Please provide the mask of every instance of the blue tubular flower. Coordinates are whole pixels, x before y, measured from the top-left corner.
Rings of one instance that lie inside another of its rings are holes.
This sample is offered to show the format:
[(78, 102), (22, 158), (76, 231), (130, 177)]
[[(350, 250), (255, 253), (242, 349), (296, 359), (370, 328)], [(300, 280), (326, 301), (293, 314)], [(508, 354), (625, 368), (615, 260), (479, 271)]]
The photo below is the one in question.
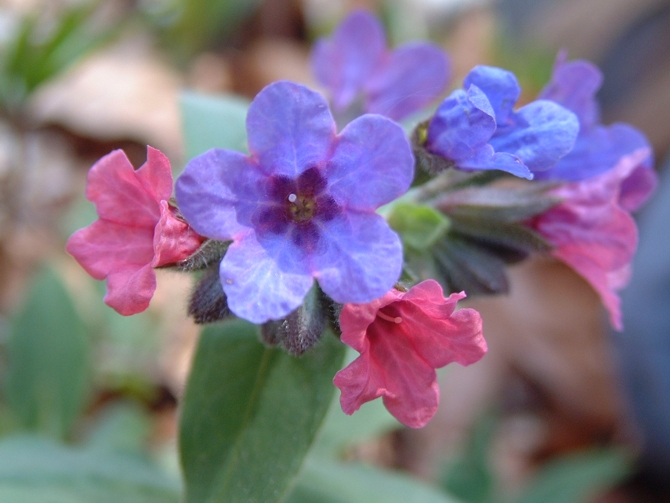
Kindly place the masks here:
[[(600, 125), (600, 111), (595, 96), (602, 83), (602, 73), (590, 62), (581, 60), (566, 62), (566, 52), (561, 52), (558, 56), (550, 83), (541, 92), (540, 97), (557, 103), (567, 108), (576, 114), (580, 123), (580, 132), (573, 150), (550, 170), (539, 174), (538, 178), (544, 180), (581, 181), (601, 174), (615, 167), (622, 157), (641, 149), (649, 149), (649, 144), (645, 136), (638, 130), (627, 124), (617, 123), (607, 127)], [(650, 155), (643, 163), (643, 168), (651, 168), (654, 160)]]
[(268, 86), (257, 95), (249, 109), (247, 120), (250, 156), (227, 150), (213, 149), (190, 161), (176, 183), (176, 195), (181, 211), (193, 228), (203, 235), (218, 240), (233, 240), (220, 266), (220, 277), (232, 313), (255, 323), (281, 318), (299, 307), (316, 278), (325, 293), (339, 303), (365, 303), (380, 297), (390, 290), (400, 275), (402, 264), (402, 248), (399, 238), (374, 210), (405, 193), (413, 178), (413, 158), (402, 128), (390, 120), (376, 115), (364, 115), (351, 123), (338, 135), (325, 98), (303, 86), (289, 82), (278, 82)]
[(312, 55), (312, 68), (317, 80), (330, 91), (334, 111), (339, 114), (362, 99), (362, 112), (377, 113), (395, 120), (400, 120), (430, 104), (444, 92), (448, 83), (449, 67), (446, 55), (438, 46), (426, 43), (411, 43), (405, 44), (392, 51), (388, 51), (382, 26), (373, 15), (365, 11), (355, 11), (340, 24), (330, 39), (321, 39), (315, 44)]
[(554, 102), (543, 100), (535, 101), (514, 112), (513, 107), (521, 93), (517, 78), (510, 72), (494, 67), (476, 66), (464, 80), (465, 90), (456, 90), (441, 104), (428, 126), (426, 146), (431, 153), (441, 156), (453, 162), (455, 167), (466, 170), (501, 170), (523, 178), (533, 179), (534, 173), (549, 169), (572, 149), (579, 129), (578, 121), (574, 114)]

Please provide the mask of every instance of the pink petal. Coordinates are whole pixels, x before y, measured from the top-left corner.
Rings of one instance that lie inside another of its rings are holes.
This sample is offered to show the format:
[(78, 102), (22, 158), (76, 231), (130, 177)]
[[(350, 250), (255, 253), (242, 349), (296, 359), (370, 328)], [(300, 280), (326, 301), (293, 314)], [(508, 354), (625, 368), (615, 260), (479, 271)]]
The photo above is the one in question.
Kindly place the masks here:
[[(580, 211), (581, 219), (573, 220), (569, 212), (570, 202), (566, 203), (550, 211), (539, 220), (537, 230), (556, 246), (553, 255), (571, 267), (589, 283), (599, 295), (604, 305), (610, 314), (611, 323), (618, 330), (622, 329), (619, 298), (616, 292), (622, 285), (615, 274), (629, 264), (633, 257), (637, 244), (637, 229), (634, 221), (628, 213), (614, 204), (606, 205), (603, 211), (594, 210), (592, 214), (598, 217), (593, 222)], [(558, 221), (551, 221), (552, 217), (559, 219), (566, 217), (570, 218), (563, 227)]]
[(598, 294), (604, 306), (609, 313), (611, 325), (617, 330), (621, 331), (623, 328), (620, 306), (620, 299), (617, 293), (616, 283), (612, 283), (609, 278), (609, 273), (598, 261), (598, 256), (593, 254), (593, 250), (581, 249), (577, 246), (559, 248), (553, 252), (554, 256), (565, 263), (586, 280)]
[(393, 288), (381, 298), (366, 304), (346, 304), (340, 315), (339, 321), (342, 332), (341, 339), (343, 342), (359, 352), (362, 353), (367, 346), (366, 332), (370, 324), (376, 319), (378, 310), (398, 300), (405, 294)]
[(481, 316), (473, 309), (463, 309), (454, 313), (457, 302), (466, 296), (463, 292), (451, 294), (448, 298), (444, 298), (441, 286), (435, 280), (427, 280), (413, 287), (405, 296), (402, 302), (397, 303), (399, 316), (404, 320), (399, 324), (398, 329), (403, 332), (407, 338), (413, 341), (416, 350), (433, 368), (440, 368), (454, 361), (465, 366), (479, 361), (487, 351), (487, 345), (483, 337)]
[(363, 354), (349, 366), (336, 374), (333, 384), (342, 390), (341, 404), (345, 413), (351, 414), (364, 403), (381, 396), (389, 412), (405, 425), (416, 428), (424, 426), (432, 417), (437, 409), (439, 398), (435, 370), (413, 350), (412, 341), (395, 330), (395, 324), (382, 320), (387, 326), (380, 326), (382, 323), (374, 323), (368, 328), (367, 336), (370, 343), (369, 351)]
[[(108, 221), (131, 226), (154, 228), (160, 217), (159, 201), (154, 192), (148, 192), (144, 185), (140, 180), (123, 150), (116, 150), (100, 159), (90, 170), (87, 178), (86, 197), (95, 204), (99, 217)], [(143, 176), (147, 183), (150, 177)]]
[(147, 308), (156, 288), (156, 277), (153, 269), (149, 263), (144, 266), (136, 269), (127, 268), (123, 270), (115, 271), (108, 276), (107, 281), (107, 292), (104, 298), (104, 302), (122, 315), (127, 316), (139, 313), (147, 309)]
[(137, 227), (132, 227), (102, 220), (98, 220), (91, 225), (74, 233), (69, 239), (66, 245), (66, 249), (93, 278), (101, 280), (105, 278), (116, 271), (132, 269), (136, 270), (151, 263), (154, 255), (153, 246), (153, 229)]
[(151, 197), (155, 201), (168, 200), (172, 196), (173, 184), (173, 180), (170, 162), (166, 156), (159, 150), (149, 146), (147, 148), (147, 160), (145, 164), (138, 169), (135, 173), (142, 186)]
[(164, 199), (160, 204), (161, 217), (155, 228), (153, 239), (154, 256), (152, 262), (152, 267), (159, 267), (168, 264), (172, 264), (184, 260), (194, 253), (200, 246), (205, 239), (199, 235), (185, 222), (179, 219), (174, 216), (174, 211)]
[(648, 161), (649, 149), (640, 149), (630, 155), (626, 156), (611, 170), (599, 176), (580, 182), (567, 184), (554, 192), (566, 200), (536, 219), (534, 226), (544, 237), (556, 247), (552, 254), (571, 267), (587, 281), (599, 295), (610, 316), (611, 323), (618, 330), (622, 329), (619, 297), (617, 293), (627, 282), (626, 272), (637, 248), (637, 227), (626, 208), (622, 207), (622, 188), (628, 180), (631, 184), (625, 198), (632, 206), (647, 198), (653, 187), (652, 177), (647, 177), (645, 173), (640, 174), (640, 169), (650, 172), (649, 168), (642, 166)]

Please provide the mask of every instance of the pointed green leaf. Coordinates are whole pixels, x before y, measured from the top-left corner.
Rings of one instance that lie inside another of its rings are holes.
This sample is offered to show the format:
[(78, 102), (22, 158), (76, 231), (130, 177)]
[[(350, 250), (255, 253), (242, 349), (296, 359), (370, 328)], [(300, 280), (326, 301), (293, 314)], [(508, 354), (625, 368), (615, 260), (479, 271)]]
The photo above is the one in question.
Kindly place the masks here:
[(332, 378), (342, 365), (345, 348), (333, 335), (325, 334), (320, 343), (300, 358), (290, 356), (282, 350), (264, 347), (258, 340), (257, 327), (242, 320), (235, 320), (205, 328), (202, 332), (185, 395), (180, 427), (180, 446), (189, 503), (270, 503), (280, 501), (293, 482), (323, 420), (334, 393)]
[(230, 149), (243, 152), (247, 150), (246, 117), (249, 102), (242, 98), (230, 95), (224, 96), (214, 96), (204, 95), (192, 92), (184, 92), (181, 96), (181, 106), (182, 122), (187, 160), (214, 148)]
[(84, 327), (62, 282), (52, 271), (45, 269), (34, 279), (25, 303), (11, 326), (8, 344), (8, 367), (5, 386), (6, 400), (24, 428), (43, 432), (58, 438), (66, 437), (83, 406), (89, 390), (88, 371), (90, 352), (89, 341), (85, 333)]

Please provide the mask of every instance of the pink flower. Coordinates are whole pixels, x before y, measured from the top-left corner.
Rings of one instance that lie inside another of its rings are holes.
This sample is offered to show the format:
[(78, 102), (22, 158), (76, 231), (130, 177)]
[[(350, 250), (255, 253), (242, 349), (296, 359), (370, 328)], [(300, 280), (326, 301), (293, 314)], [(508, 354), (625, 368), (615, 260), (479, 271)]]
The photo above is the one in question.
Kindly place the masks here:
[(153, 268), (175, 263), (188, 257), (199, 247), (203, 239), (178, 217), (175, 209), (167, 203), (171, 196), (173, 180), (169, 161), (165, 155), (155, 148), (148, 147), (147, 162), (136, 172), (123, 151), (116, 150), (102, 158), (90, 169), (87, 180), (86, 197), (95, 204), (99, 219), (91, 225), (74, 233), (67, 242), (66, 249), (94, 279), (107, 279), (107, 291), (104, 302), (123, 315), (130, 315), (145, 311), (156, 288), (156, 277)]
[(341, 340), (359, 352), (361, 356), (335, 375), (334, 383), (341, 391), (340, 401), (343, 411), (349, 415), (359, 409), (362, 404), (382, 396), (384, 404), (391, 414), (408, 427), (418, 428), (424, 426), (435, 414), (439, 401), (439, 391), (435, 369), (453, 362), (466, 366), (481, 359), (488, 349), (482, 334), (482, 322), (479, 313), (472, 309), (462, 309), (454, 313), (457, 301), (465, 297), (464, 293), (453, 294), (445, 299), (440, 285), (435, 280), (426, 280), (405, 293), (394, 288), (381, 298), (368, 304), (346, 304), (340, 316)]
[(612, 326), (618, 330), (623, 329), (618, 291), (627, 285), (630, 275), (630, 264), (637, 246), (637, 227), (629, 212), (640, 207), (648, 198), (656, 185), (656, 174), (645, 165), (651, 153), (649, 149), (642, 148), (622, 158), (614, 168), (600, 175), (583, 181), (566, 184), (552, 192), (565, 201), (533, 220), (531, 225), (555, 247), (552, 254), (572, 268), (587, 281), (598, 294), (609, 313)]

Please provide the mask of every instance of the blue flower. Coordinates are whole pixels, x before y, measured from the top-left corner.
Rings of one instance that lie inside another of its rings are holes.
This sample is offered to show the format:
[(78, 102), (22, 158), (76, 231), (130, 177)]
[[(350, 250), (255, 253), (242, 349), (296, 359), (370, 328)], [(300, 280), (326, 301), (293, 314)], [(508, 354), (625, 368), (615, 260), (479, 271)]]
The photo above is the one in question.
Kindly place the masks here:
[(364, 112), (381, 114), (395, 120), (400, 120), (421, 109), (435, 100), (445, 91), (450, 71), (446, 55), (437, 45), (426, 43), (407, 43), (391, 51), (387, 50), (384, 32), (380, 23), (373, 15), (365, 11), (354, 11), (337, 28), (330, 39), (321, 39), (315, 44), (312, 54), (312, 68), (317, 81), (329, 90), (334, 111), (339, 115), (345, 114), (349, 107), (358, 108), (356, 116)]
[(521, 91), (517, 79), (510, 71), (486, 66), (477, 66), (464, 79), (464, 89), (456, 90), (441, 104), (428, 125), (426, 146), (429, 151), (452, 161), (457, 168), (465, 170), (502, 170), (523, 178), (532, 179), (535, 173), (550, 169), (572, 149), (579, 129), (578, 119), (573, 113), (552, 101), (538, 100), (513, 111)]
[[(550, 100), (563, 106), (575, 113), (579, 119), (580, 131), (574, 149), (554, 166), (551, 170), (537, 174), (540, 180), (581, 181), (601, 174), (615, 167), (623, 157), (641, 149), (650, 149), (650, 145), (643, 133), (628, 124), (618, 123), (605, 127), (600, 124), (600, 111), (595, 96), (602, 83), (602, 75), (598, 68), (589, 62), (582, 60), (567, 62), (567, 53), (561, 52), (558, 56), (550, 83), (541, 91), (540, 98)], [(643, 163), (644, 168), (651, 168), (653, 164), (653, 156), (648, 156)]]
[(247, 117), (249, 156), (229, 150), (213, 149), (190, 161), (176, 183), (176, 194), (180, 209), (187, 220), (200, 234), (218, 240), (233, 241), (220, 265), (220, 277), (232, 313), (255, 323), (282, 318), (300, 305), (316, 279), (324, 292), (338, 303), (366, 303), (382, 296), (397, 282), (402, 266), (402, 247), (399, 238), (374, 210), (405, 193), (413, 178), (413, 156), (402, 128), (389, 119), (376, 115), (365, 115), (350, 123), (339, 135), (325, 99), (319, 94), (303, 86), (289, 82), (278, 82), (265, 87), (252, 102)]

